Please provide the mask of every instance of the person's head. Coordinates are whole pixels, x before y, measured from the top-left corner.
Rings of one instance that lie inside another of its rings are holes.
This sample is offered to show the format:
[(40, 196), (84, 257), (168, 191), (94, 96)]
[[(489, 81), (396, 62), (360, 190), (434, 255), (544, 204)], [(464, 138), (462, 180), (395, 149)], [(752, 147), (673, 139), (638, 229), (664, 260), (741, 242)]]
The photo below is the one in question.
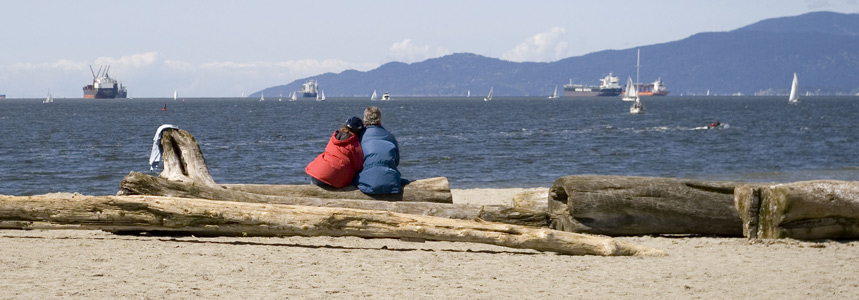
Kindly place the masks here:
[(364, 124), (360, 118), (356, 117), (353, 116), (347, 120), (346, 121), (341, 128), (341, 131), (356, 134), (360, 133), (364, 128)]
[(367, 126), (374, 125), (381, 125), (381, 112), (379, 108), (374, 106), (373, 106), (366, 108), (364, 111), (363, 123)]

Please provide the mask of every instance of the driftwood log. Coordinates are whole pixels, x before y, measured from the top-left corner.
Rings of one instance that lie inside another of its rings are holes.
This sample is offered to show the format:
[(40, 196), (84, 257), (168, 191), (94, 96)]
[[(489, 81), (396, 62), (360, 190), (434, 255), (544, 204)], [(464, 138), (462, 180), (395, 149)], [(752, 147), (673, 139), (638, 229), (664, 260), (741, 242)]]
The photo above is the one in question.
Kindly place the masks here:
[(734, 188), (742, 183), (733, 182), (689, 180), (670, 178), (618, 176), (579, 175), (562, 177), (556, 180), (549, 192), (549, 211), (551, 228), (567, 231), (600, 234), (614, 236), (660, 234), (684, 234), (734, 236), (742, 236), (743, 228), (742, 222), (734, 208), (733, 199)]
[[(452, 196), (447, 178), (443, 177), (416, 180), (405, 185), (401, 194), (376, 195), (365, 194), (352, 185), (341, 189), (323, 188), (313, 185), (273, 185), (251, 184), (225, 184), (220, 186), (229, 189), (246, 192), (268, 195), (348, 199), (382, 200), (389, 201), (410, 201), (448, 203), (452, 203)], [(191, 182), (212, 185), (216, 184), (209, 172), (202, 151), (193, 135), (182, 129), (165, 129), (162, 133), (161, 143), (163, 150), (162, 158), (164, 167), (159, 176), (172, 181)], [(120, 190), (119, 195), (128, 194), (127, 191)]]
[(825, 239), (859, 239), (859, 182), (821, 180), (769, 185), (745, 185), (737, 187), (735, 191), (735, 204), (743, 223), (743, 234), (750, 239), (770, 239), (789, 238), (806, 240)]
[[(476, 205), (422, 202), (380, 201), (371, 200), (306, 197), (311, 194), (294, 194), (278, 195), (274, 193), (267, 194), (246, 192), (239, 188), (232, 187), (248, 185), (212, 185), (189, 182), (174, 181), (135, 172), (131, 172), (120, 183), (120, 195), (142, 195), (176, 197), (243, 202), (335, 207), (388, 211), (410, 214), (442, 217), (456, 219), (476, 219), (511, 224), (539, 227), (546, 227), (548, 223), (548, 216), (546, 212), (523, 208), (495, 205), (480, 206)], [(283, 186), (269, 185), (269, 193)], [(343, 197), (349, 197), (350, 193), (342, 193)]]
[(45, 224), (75, 225), (82, 229), (99, 229), (113, 232), (176, 231), (201, 235), (268, 236), (352, 236), (372, 238), (403, 238), (444, 241), (472, 242), (574, 255), (664, 255), (663, 251), (606, 238), (539, 228), (469, 220), (461, 220), (378, 211), (339, 208), (232, 202), (168, 197), (138, 196), (0, 196), (0, 223), (7, 227), (12, 223), (23, 226)]
[(395, 201), (418, 202), (453, 203), (449, 182), (446, 177), (436, 177), (412, 181), (403, 187), (403, 194), (392, 194), (370, 195), (362, 192), (352, 185), (340, 189), (324, 188), (314, 185), (279, 185), (257, 184), (221, 184), (220, 186), (230, 190), (267, 195), (299, 197), (309, 197), (370, 200)]

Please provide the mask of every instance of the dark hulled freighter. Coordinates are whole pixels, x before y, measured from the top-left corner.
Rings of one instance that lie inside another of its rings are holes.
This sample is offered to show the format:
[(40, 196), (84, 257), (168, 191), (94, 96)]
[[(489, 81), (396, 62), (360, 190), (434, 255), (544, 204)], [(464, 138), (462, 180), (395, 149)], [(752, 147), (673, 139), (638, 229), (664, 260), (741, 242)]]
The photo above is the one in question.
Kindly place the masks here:
[(91, 71), (93, 75), (93, 83), (83, 87), (84, 98), (89, 99), (120, 98), (127, 98), (127, 92), (126, 87), (112, 78), (110, 78), (108, 74), (109, 66), (99, 68), (99, 72), (95, 73), (90, 65)]

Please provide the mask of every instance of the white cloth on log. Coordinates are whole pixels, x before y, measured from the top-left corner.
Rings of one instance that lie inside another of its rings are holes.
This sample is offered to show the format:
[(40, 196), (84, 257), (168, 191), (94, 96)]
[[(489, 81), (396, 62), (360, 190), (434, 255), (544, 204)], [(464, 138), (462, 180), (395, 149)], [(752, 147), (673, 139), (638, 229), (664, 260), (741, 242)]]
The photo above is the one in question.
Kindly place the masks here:
[(178, 127), (174, 125), (169, 124), (165, 124), (160, 126), (157, 130), (155, 135), (153, 139), (154, 140), (152, 149), (149, 161), (150, 170), (154, 170), (157, 166), (158, 162), (161, 161), (161, 157), (163, 149), (162, 149), (160, 141), (162, 136), (162, 131), (165, 129), (178, 129)]

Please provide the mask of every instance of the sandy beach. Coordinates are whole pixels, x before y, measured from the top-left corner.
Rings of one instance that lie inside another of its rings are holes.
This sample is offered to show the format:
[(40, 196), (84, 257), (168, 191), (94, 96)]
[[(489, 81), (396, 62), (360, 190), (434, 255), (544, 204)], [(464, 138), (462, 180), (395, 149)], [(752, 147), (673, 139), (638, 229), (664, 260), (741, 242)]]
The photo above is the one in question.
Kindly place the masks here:
[[(392, 239), (377, 239), (317, 237), (254, 238), (219, 237), (215, 238), (148, 236), (126, 236), (88, 230), (0, 230), (0, 299), (70, 298), (151, 299), (221, 298), (228, 299), (351, 299), (355, 298), (398, 299), (555, 299), (563, 298), (682, 299), (847, 299), (859, 296), (859, 241), (831, 241), (813, 242), (790, 240), (752, 242), (742, 238), (688, 237), (622, 237), (617, 239), (665, 250), (666, 257), (623, 257), (569, 256), (480, 244), (444, 242), (411, 242)], [(523, 189), (472, 189), (453, 191), (455, 203), (506, 204)]]

